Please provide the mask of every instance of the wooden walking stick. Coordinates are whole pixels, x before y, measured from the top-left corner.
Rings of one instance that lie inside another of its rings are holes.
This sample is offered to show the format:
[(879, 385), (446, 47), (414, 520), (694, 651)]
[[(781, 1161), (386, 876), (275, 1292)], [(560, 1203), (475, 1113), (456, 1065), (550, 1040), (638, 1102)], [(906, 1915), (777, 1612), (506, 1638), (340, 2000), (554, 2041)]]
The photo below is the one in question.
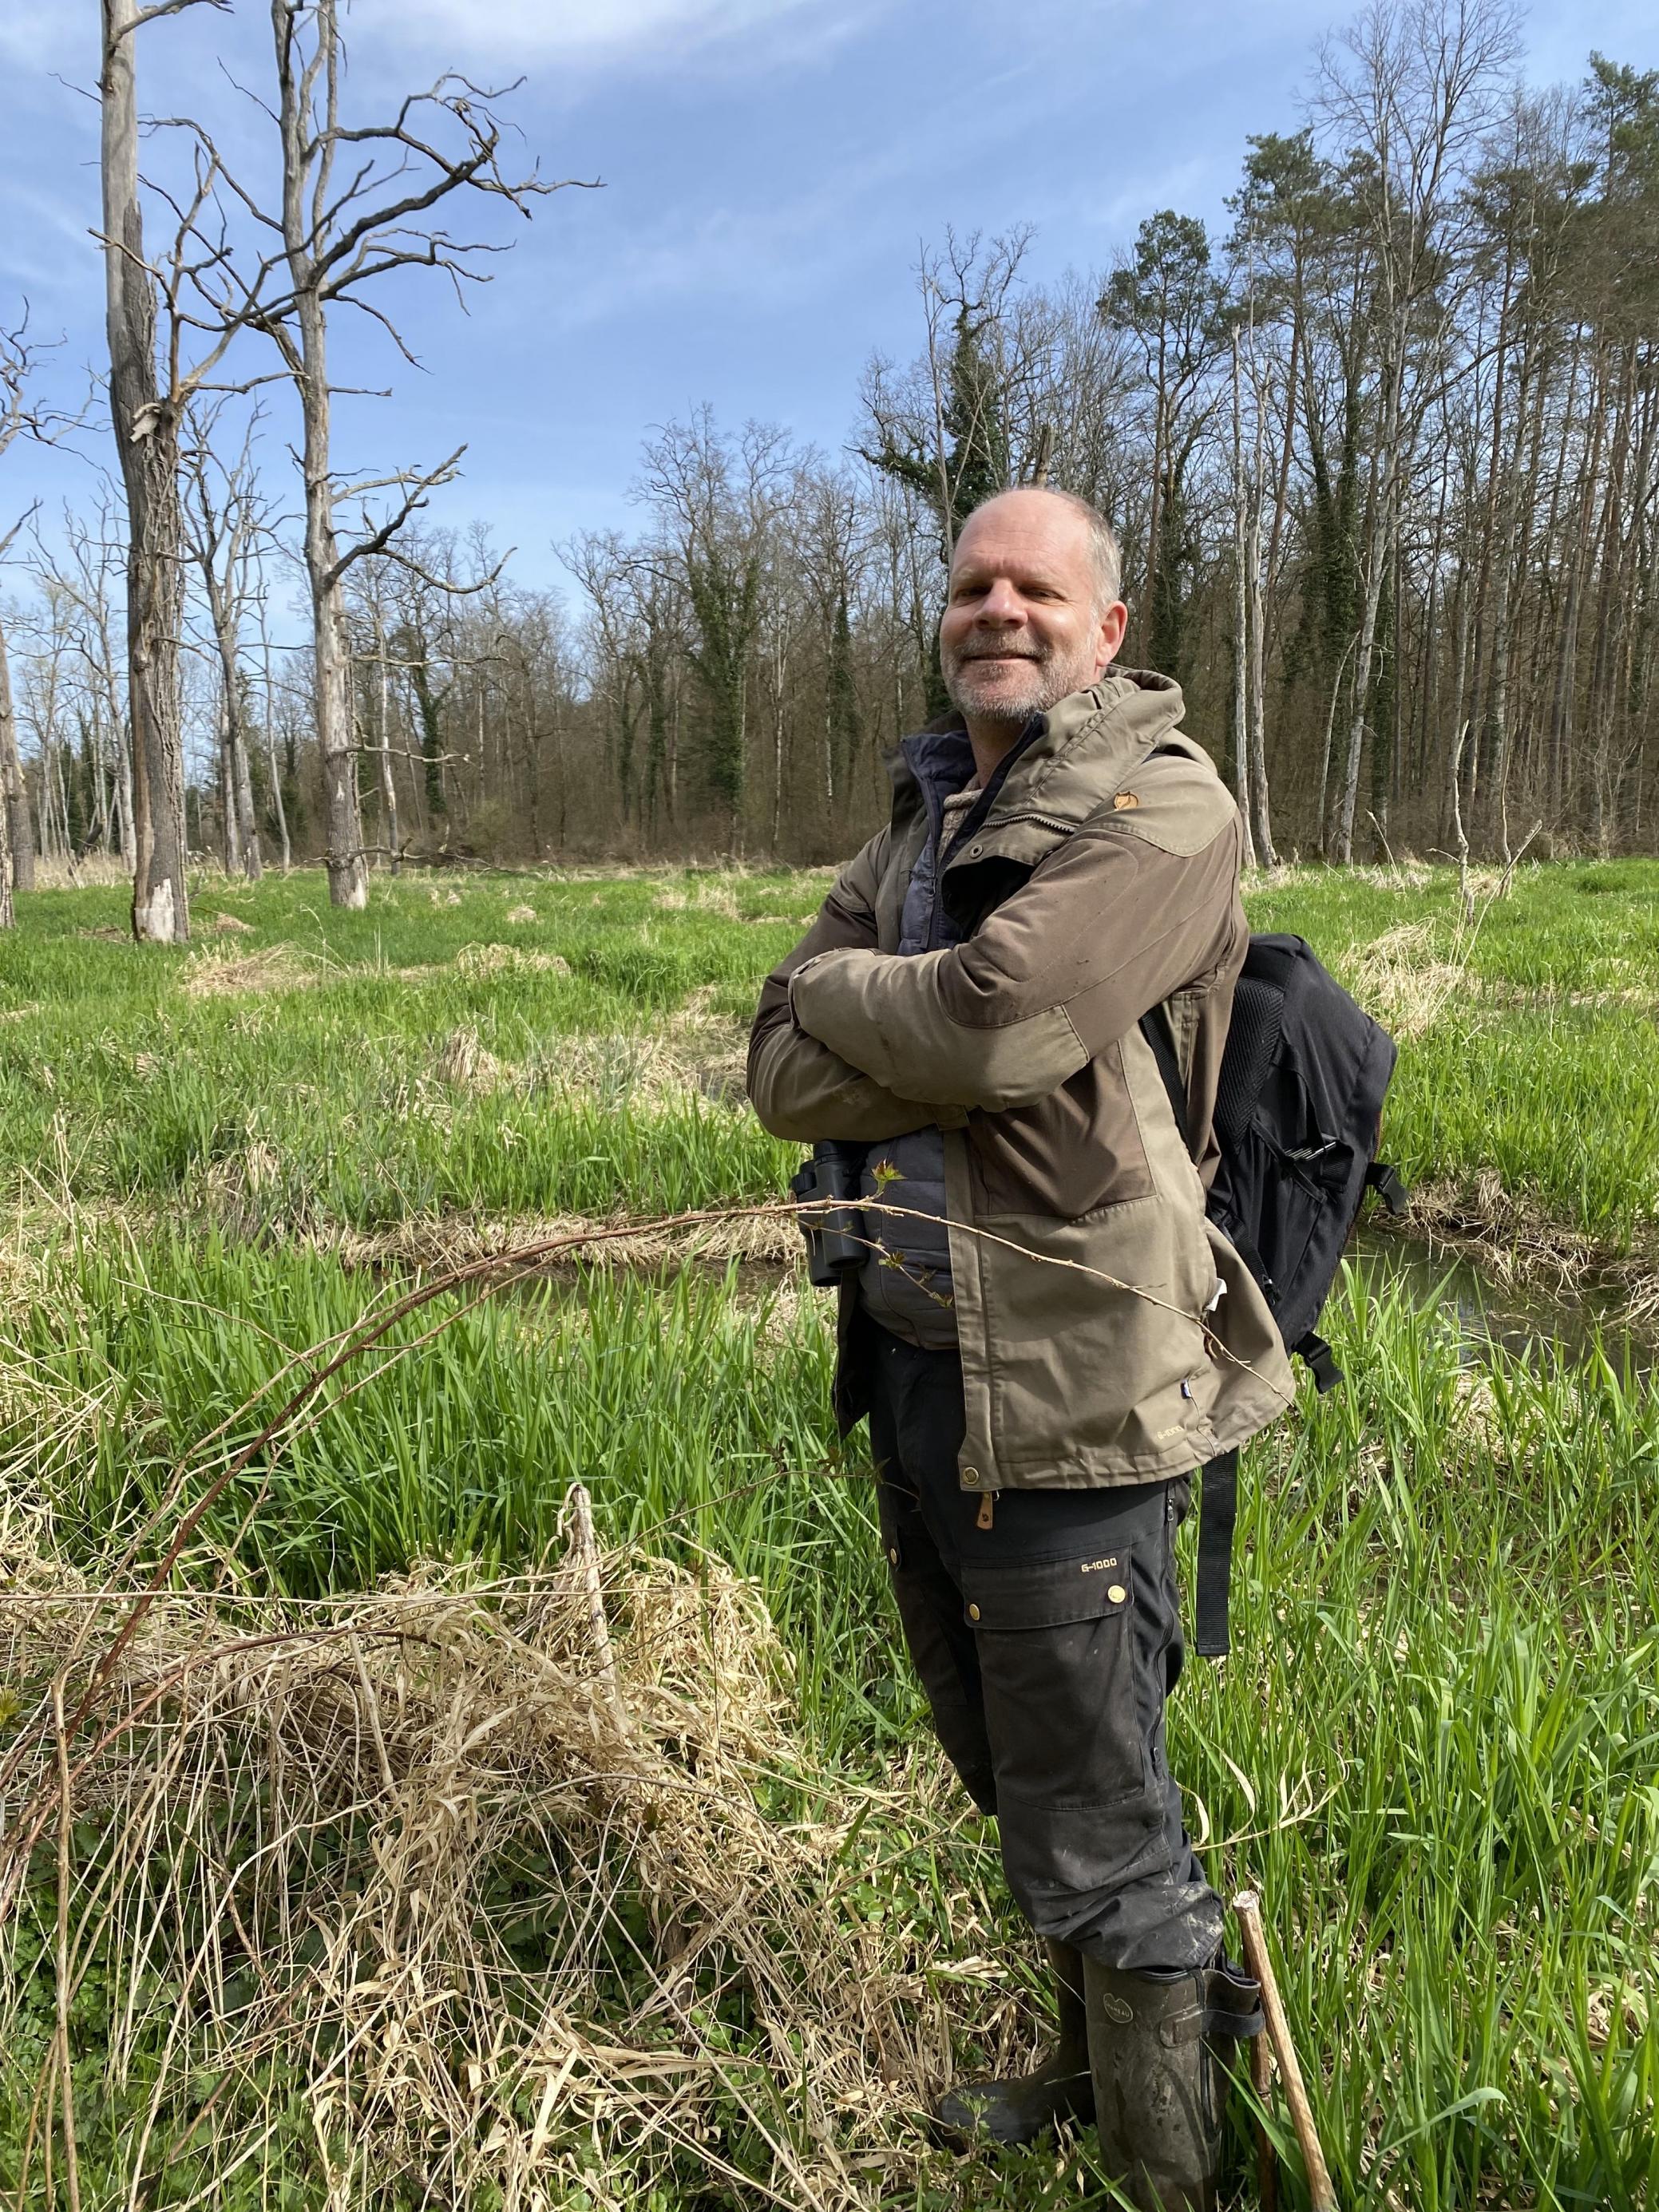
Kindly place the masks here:
[[(1275, 2150), (1263, 2118), (1258, 2113), (1255, 2121), (1260, 2212), (1277, 2212), (1278, 2191), (1278, 2167)], [(1252, 2085), (1259, 2102), (1265, 2109), (1271, 2094), (1271, 2059), (1265, 2033), (1250, 2038), (1249, 2053)]]
[(1336, 2212), (1336, 2200), (1319, 2140), (1282, 2001), (1267, 1952), (1259, 1899), (1255, 1892), (1245, 1891), (1233, 1900), (1249, 1970), (1261, 1986), (1267, 2032), (1283, 2081), (1308, 2176), (1311, 2212)]

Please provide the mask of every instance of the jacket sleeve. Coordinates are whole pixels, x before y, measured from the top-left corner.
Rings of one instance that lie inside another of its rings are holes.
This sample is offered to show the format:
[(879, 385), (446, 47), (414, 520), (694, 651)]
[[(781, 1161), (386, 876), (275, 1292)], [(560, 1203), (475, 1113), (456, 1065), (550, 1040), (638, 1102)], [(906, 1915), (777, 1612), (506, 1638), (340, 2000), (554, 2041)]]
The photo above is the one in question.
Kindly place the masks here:
[(1206, 977), (1233, 956), (1243, 922), (1237, 896), (1239, 830), (1231, 818), (1197, 852), (1176, 852), (1116, 826), (1085, 827), (1054, 851), (964, 945), (905, 959), (858, 947), (803, 953), (789, 984), (794, 1019), (802, 1030), (889, 1091), (932, 1103), (997, 1112), (1030, 1104), (1050, 1094), (1165, 999)]
[(810, 932), (765, 981), (751, 1031), (747, 1068), (748, 1093), (763, 1125), (775, 1137), (806, 1143), (831, 1139), (875, 1143), (939, 1122), (959, 1126), (964, 1116), (899, 1096), (799, 1025), (790, 1006), (790, 982), (804, 963), (823, 954), (852, 953), (878, 960), (873, 897), (885, 830), (855, 857), (834, 884)]

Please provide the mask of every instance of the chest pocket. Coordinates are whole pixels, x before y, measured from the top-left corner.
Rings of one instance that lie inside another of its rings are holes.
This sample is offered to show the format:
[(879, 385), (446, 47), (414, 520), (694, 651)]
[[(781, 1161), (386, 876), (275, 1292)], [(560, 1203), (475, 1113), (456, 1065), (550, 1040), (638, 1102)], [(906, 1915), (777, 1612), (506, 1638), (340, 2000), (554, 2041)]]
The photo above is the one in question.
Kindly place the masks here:
[(1030, 864), (995, 854), (980, 862), (958, 861), (945, 871), (941, 895), (945, 908), (961, 938), (971, 937), (994, 910), (1028, 881), (1033, 871)]

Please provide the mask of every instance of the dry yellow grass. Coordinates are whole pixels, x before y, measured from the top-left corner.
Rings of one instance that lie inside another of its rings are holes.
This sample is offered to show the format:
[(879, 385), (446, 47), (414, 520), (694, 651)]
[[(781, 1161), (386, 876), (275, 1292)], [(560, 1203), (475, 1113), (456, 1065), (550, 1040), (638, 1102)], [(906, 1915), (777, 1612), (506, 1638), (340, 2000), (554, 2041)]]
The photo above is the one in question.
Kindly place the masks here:
[(1431, 1028), (1453, 1000), (1470, 988), (1467, 968), (1462, 962), (1438, 960), (1431, 956), (1437, 933), (1431, 921), (1401, 924), (1378, 935), (1361, 953), (1350, 971), (1354, 995), (1366, 1009), (1403, 1039), (1419, 1036)]
[(301, 989), (318, 982), (321, 971), (316, 960), (290, 944), (279, 944), (252, 951), (242, 951), (232, 947), (204, 949), (189, 956), (180, 979), (180, 988), (192, 999)]
[[(707, 2189), (734, 2176), (720, 2144), (738, 2118), (769, 2148), (772, 2201), (825, 2209), (870, 2205), (873, 2179), (902, 2188), (936, 2158), (915, 2124), (920, 2105), (950, 2076), (949, 1988), (1003, 1972), (972, 1951), (980, 1901), (958, 1899), (966, 1954), (942, 1984), (905, 1926), (860, 1909), (844, 1850), (871, 1813), (951, 1826), (965, 1816), (935, 1753), (916, 1754), (890, 1793), (816, 1771), (794, 1723), (791, 1666), (754, 1588), (711, 1558), (693, 1572), (639, 1552), (603, 1559), (578, 1545), (562, 1566), (493, 1583), (434, 1567), (364, 1594), (302, 1607), (166, 1594), (147, 1613), (61, 1760), (52, 1713), (73, 1707), (131, 1601), (93, 1589), (45, 1553), (27, 1521), (0, 1517), (0, 1659), (24, 1716), (9, 1785), (12, 1879), (29, 1840), (74, 1822), (59, 1879), (74, 1949), (111, 1961), (113, 2081), (166, 2038), (147, 2122), (122, 2148), (138, 2191), (157, 2137), (178, 2158), (176, 2104), (190, 2081), (216, 2081), (191, 2147), (205, 2155), (204, 2189), (265, 2155), (297, 2094), (320, 2145), (332, 2203), (368, 2203), (392, 2175), (422, 2183), (427, 2202), (547, 2208), (580, 2201), (622, 2206), (672, 2174)], [(542, 1936), (532, 1960), (507, 1933), (501, 1878), (514, 1864), (534, 1864)], [(739, 1990), (757, 2032), (735, 2059), (717, 2027), (720, 2002)], [(809, 1814), (780, 1821), (769, 1810), (781, 1780)], [(1000, 2033), (1024, 2038), (1023, 2008), (1005, 1996)], [(24, 1995), (15, 1980), (0, 1994), (0, 2020)], [(231, 1946), (252, 1970), (226, 1971)]]
[[(504, 1264), (514, 1249), (616, 1228), (617, 1224), (573, 1214), (544, 1218), (453, 1215), (427, 1218), (410, 1217), (383, 1231), (363, 1231), (346, 1227), (318, 1231), (310, 1241), (338, 1254), (344, 1266), (356, 1268), (397, 1265), (435, 1273), (501, 1256)], [(803, 1248), (794, 1221), (778, 1213), (700, 1224), (693, 1230), (668, 1232), (652, 1226), (584, 1248), (580, 1255), (584, 1268), (654, 1269), (669, 1263), (784, 1266), (794, 1262)]]
[(540, 973), (565, 977), (571, 974), (569, 963), (560, 955), (534, 949), (491, 942), (465, 945), (456, 957), (453, 967), (469, 980), (477, 980), (504, 973)]

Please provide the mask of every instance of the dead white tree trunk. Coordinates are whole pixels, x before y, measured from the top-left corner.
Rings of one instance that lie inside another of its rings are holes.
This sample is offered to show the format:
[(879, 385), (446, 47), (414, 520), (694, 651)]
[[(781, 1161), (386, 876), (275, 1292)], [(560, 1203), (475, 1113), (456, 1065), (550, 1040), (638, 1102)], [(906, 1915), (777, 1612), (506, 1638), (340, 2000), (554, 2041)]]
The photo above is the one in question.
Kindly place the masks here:
[(218, 707), (218, 760), (222, 817), (222, 860), (228, 877), (241, 873), (242, 861), (240, 811), (237, 801), (234, 752), (228, 693), (222, 683)]
[(239, 813), (242, 871), (248, 881), (258, 881), (264, 871), (253, 796), (246, 690), (239, 676), (235, 704), (231, 720), (236, 805)]
[[(27, 793), (18, 747), (7, 640), (3, 623), (0, 621), (0, 927), (10, 927), (14, 921), (13, 890), (33, 891), (34, 882), (34, 839)], [(63, 419), (29, 404), (27, 389), (39, 356), (28, 337), (27, 312), (16, 329), (0, 332), (0, 454), (23, 434), (49, 443)], [(32, 508), (0, 538), (0, 560), (9, 553), (12, 543), (34, 512)]]
[(132, 734), (133, 825), (136, 858), (131, 926), (140, 941), (180, 944), (188, 938), (185, 801), (178, 655), (182, 595), (179, 555), (181, 524), (177, 474), (178, 412), (159, 391), (155, 356), (156, 303), (154, 279), (145, 259), (139, 184), (134, 36), (142, 21), (166, 9), (139, 9), (135, 0), (102, 0), (101, 173), (112, 422), (126, 497), (128, 525), (127, 605), (128, 699)]
[(217, 406), (191, 410), (192, 434), (185, 454), (190, 495), (185, 502), (188, 546), (200, 575), (220, 673), (225, 864), (228, 871), (257, 881), (263, 872), (250, 767), (252, 734), (242, 663), (243, 612), (253, 590), (253, 565), (258, 539), (269, 531), (269, 516), (257, 493), (252, 453), (257, 413), (250, 422), (237, 460), (228, 465), (216, 461), (211, 442), (221, 416)]
[(276, 745), (275, 725), (272, 709), (273, 690), (270, 655), (271, 652), (264, 601), (261, 596), (259, 608), (263, 663), (263, 742), (277, 830), (283, 872), (286, 876), (292, 868), (292, 850)]
[(33, 841), (27, 793), (19, 755), (6, 635), (0, 625), (0, 927), (11, 927), (14, 917), (12, 891), (33, 890)]
[(315, 730), (325, 787), (325, 861), (331, 904), (361, 910), (368, 902), (368, 867), (364, 851), (351, 694), (351, 665), (334, 505), (326, 319), (315, 244), (317, 212), (328, 192), (333, 144), (313, 135), (310, 96), (319, 65), (326, 69), (328, 121), (333, 122), (337, 100), (338, 46), (331, 4), (319, 9), (319, 46), (307, 64), (297, 53), (297, 8), (274, 0), (283, 168), (283, 231), (294, 299), (297, 374), (303, 428), (304, 556), (311, 605)]
[(401, 844), (398, 806), (390, 738), (390, 688), (387, 642), (378, 591), (374, 604), (374, 621), (378, 689), (378, 757), (386, 838), (390, 857), (390, 868), (394, 876), (401, 872)]
[[(303, 428), (304, 554), (311, 603), (315, 728), (325, 787), (326, 863), (331, 903), (361, 908), (368, 899), (344, 579), (355, 560), (384, 551), (434, 487), (452, 480), (459, 453), (429, 471), (401, 471), (354, 486), (341, 485), (332, 468), (327, 309), (393, 270), (439, 267), (458, 280), (478, 276), (469, 258), (479, 249), (422, 226), (430, 210), (461, 189), (502, 198), (527, 216), (531, 198), (557, 188), (532, 178), (512, 182), (498, 167), (501, 129), (483, 96), (460, 77), (447, 76), (426, 94), (404, 99), (391, 123), (347, 128), (339, 116), (344, 63), (337, 0), (271, 0), (283, 179), (279, 228), (291, 292), (263, 324), (276, 341), (300, 395)], [(400, 495), (391, 516), (342, 549), (336, 515), (342, 504), (378, 490)], [(336, 157), (344, 150), (347, 180), (336, 183)], [(370, 310), (390, 330), (383, 311)]]

